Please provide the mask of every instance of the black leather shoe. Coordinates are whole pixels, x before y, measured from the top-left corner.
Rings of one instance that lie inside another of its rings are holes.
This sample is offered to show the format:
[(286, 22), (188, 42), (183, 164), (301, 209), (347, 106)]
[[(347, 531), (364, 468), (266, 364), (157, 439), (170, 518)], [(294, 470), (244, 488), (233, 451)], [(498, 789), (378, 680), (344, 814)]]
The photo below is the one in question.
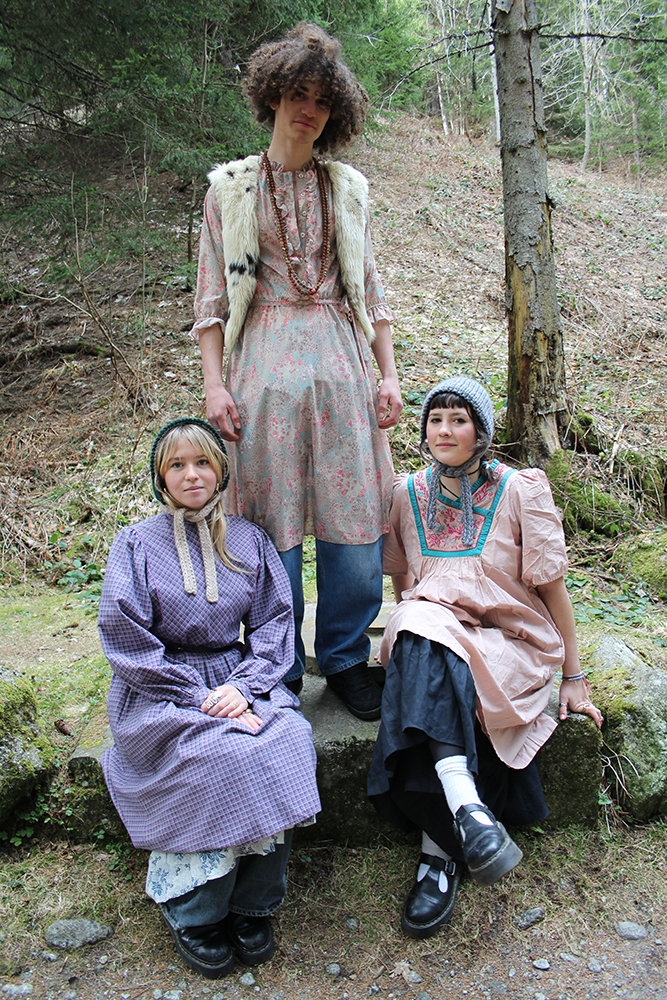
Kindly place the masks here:
[(228, 927), (230, 939), (236, 955), (244, 964), (252, 966), (266, 962), (273, 956), (275, 948), (271, 924), (268, 917), (260, 917), (235, 914), (230, 914)]
[(296, 696), (298, 697), (302, 691), (303, 685), (303, 677), (299, 677), (295, 679), (290, 681), (284, 681), (285, 686)]
[[(497, 821), (489, 809), (485, 806), (477, 804), (469, 804), (459, 807), (454, 820), (454, 831), (461, 844), (463, 855), (471, 876), (480, 885), (491, 885), (519, 864), (523, 856), (522, 852), (510, 837), (503, 825)], [(478, 822), (471, 814), (475, 812), (482, 812), (493, 822), (491, 826)]]
[[(406, 900), (401, 917), (401, 928), (409, 936), (415, 938), (426, 938), (435, 934), (440, 927), (450, 920), (454, 908), (458, 886), (460, 881), (460, 867), (455, 861), (442, 859), (428, 854), (421, 854), (419, 865), (425, 864), (429, 866), (426, 874), (422, 880), (415, 882)], [(442, 892), (440, 886), (440, 872), (446, 874), (446, 888)]]
[(234, 969), (235, 958), (228, 935), (221, 924), (197, 926), (179, 930), (174, 928), (165, 920), (174, 941), (178, 953), (187, 966), (209, 979), (218, 979), (230, 973)]
[(325, 676), (327, 684), (354, 716), (365, 721), (374, 720), (380, 718), (382, 695), (380, 687), (372, 678), (366, 663), (360, 663), (334, 674)]

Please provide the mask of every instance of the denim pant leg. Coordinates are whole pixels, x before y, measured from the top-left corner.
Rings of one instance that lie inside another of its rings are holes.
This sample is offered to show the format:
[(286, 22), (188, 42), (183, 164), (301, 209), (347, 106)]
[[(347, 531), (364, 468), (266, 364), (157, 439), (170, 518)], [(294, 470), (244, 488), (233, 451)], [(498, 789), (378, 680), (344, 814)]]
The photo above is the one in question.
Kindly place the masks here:
[(317, 603), (315, 650), (319, 670), (325, 675), (335, 674), (356, 664), (368, 661), (370, 650), (370, 641), (364, 632), (376, 618), (382, 603), (382, 558), (384, 535), (375, 542), (361, 545), (345, 545), (316, 540), (318, 605)]
[(291, 587), (294, 611), (295, 633), (294, 663), (283, 679), (285, 681), (291, 681), (303, 676), (305, 669), (305, 650), (301, 635), (301, 631), (304, 614), (304, 600), (302, 578), (302, 545), (300, 544), (288, 550), (278, 553), (289, 578)]
[(176, 929), (204, 926), (218, 923), (226, 917), (229, 911), (255, 916), (266, 916), (274, 912), (283, 901), (286, 888), (285, 873), (290, 851), (292, 833), (291, 829), (284, 832), (285, 843), (266, 855), (248, 855), (238, 859), (234, 868), (225, 876), (211, 880), (180, 896), (159, 905), (170, 926)]
[(237, 874), (238, 863), (226, 876), (210, 880), (186, 893), (160, 904), (161, 911), (170, 925), (176, 929), (205, 926), (219, 923), (227, 916), (229, 901), (233, 891)]
[(237, 863), (238, 875), (229, 903), (229, 908), (232, 912), (249, 916), (267, 916), (273, 913), (283, 902), (286, 890), (286, 869), (290, 852), (293, 830), (289, 829), (284, 832), (285, 844), (276, 846), (275, 851), (265, 856), (251, 855), (241, 858)]

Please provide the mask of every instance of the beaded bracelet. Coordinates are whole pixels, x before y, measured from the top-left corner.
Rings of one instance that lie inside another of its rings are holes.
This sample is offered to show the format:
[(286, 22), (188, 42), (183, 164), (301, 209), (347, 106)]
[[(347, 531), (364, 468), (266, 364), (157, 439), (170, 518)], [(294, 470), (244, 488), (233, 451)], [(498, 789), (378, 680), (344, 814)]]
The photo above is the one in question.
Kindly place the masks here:
[(569, 676), (562, 676), (562, 682), (571, 681), (575, 681), (586, 680), (586, 676), (583, 671), (580, 673), (575, 675)]

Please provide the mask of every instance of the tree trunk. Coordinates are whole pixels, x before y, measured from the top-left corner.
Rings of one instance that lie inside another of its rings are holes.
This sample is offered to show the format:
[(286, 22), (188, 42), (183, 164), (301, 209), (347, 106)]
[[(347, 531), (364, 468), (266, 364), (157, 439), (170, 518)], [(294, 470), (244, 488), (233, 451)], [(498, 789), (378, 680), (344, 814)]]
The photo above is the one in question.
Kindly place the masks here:
[(535, 0), (494, 0), (492, 8), (501, 124), (501, 147), (504, 211), (506, 276), (506, 305), (509, 333), (508, 384), (508, 433), (517, 457), (532, 466), (543, 466), (565, 438), (570, 417), (566, 396), (563, 343), (556, 289), (549, 198), (547, 192), (547, 155), (539, 45), (538, 17)]

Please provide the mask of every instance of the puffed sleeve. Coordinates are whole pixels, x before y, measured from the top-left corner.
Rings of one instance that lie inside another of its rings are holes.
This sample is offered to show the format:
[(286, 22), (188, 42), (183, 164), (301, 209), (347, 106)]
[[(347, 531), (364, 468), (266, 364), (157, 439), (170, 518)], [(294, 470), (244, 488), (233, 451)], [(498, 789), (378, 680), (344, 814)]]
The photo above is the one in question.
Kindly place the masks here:
[(201, 329), (220, 323), (223, 329), (228, 317), (228, 302), (225, 278), (225, 265), (222, 235), (222, 221), (220, 209), (212, 185), (205, 196), (202, 227), (200, 236), (197, 284), (194, 305), (196, 321), (190, 333), (194, 339), (198, 339), (198, 334)]
[(264, 531), (257, 526), (253, 526), (257, 550), (257, 561), (255, 583), (250, 607), (243, 620), (244, 632), (244, 656), (229, 677), (229, 683), (234, 684), (249, 701), (255, 696), (268, 692), (291, 668), (294, 657), (294, 630), (291, 589), (287, 574), (274, 546)]
[(565, 575), (568, 565), (562, 522), (554, 503), (548, 480), (544, 472), (538, 469), (527, 469), (517, 473), (510, 479), (512, 503), (519, 520), (521, 536), (522, 564), (521, 573), (523, 581), (533, 587), (552, 582)]
[(408, 572), (408, 562), (402, 536), (401, 517), (407, 497), (407, 475), (400, 475), (395, 478), (390, 515), (390, 530), (385, 539), (383, 554), (383, 572), (388, 575), (404, 574)]
[(209, 693), (209, 689), (198, 672), (187, 664), (169, 660), (163, 644), (151, 630), (160, 613), (157, 590), (151, 580), (146, 552), (136, 532), (131, 528), (125, 528), (111, 546), (101, 597), (98, 624), (103, 650), (115, 674), (131, 688), (153, 701), (170, 701), (181, 707), (200, 706)]

